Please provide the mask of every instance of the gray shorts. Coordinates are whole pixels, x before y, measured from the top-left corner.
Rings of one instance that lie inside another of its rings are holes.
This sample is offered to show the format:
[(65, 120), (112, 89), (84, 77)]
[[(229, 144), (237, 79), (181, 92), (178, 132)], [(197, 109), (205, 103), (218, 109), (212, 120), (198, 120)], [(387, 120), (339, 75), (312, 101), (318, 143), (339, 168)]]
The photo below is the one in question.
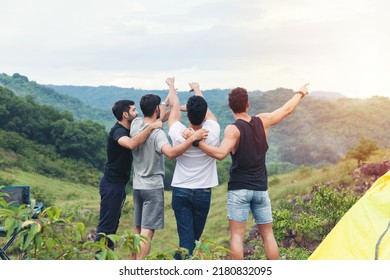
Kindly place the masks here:
[(133, 190), (134, 212), (134, 226), (139, 227), (146, 229), (164, 229), (164, 190), (162, 187), (161, 189), (145, 190)]

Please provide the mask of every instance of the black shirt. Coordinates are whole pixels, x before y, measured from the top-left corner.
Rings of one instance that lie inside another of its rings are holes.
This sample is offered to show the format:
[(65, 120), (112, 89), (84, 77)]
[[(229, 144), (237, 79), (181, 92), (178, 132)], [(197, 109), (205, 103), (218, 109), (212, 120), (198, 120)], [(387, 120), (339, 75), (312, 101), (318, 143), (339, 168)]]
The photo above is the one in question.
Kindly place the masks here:
[(105, 165), (104, 176), (107, 180), (112, 182), (127, 183), (130, 177), (131, 167), (133, 159), (131, 150), (123, 147), (119, 145), (118, 141), (121, 137), (125, 136), (129, 137), (130, 131), (119, 123), (117, 123), (112, 127), (108, 136), (107, 143), (107, 161)]
[(250, 123), (238, 118), (233, 124), (240, 130), (240, 136), (238, 148), (234, 154), (231, 153), (232, 162), (230, 170), (230, 175), (228, 185), (228, 190), (246, 189), (264, 191), (268, 189), (267, 182), (267, 174), (265, 162), (268, 145), (266, 138), (263, 124), (260, 118), (256, 117), (251, 117)]

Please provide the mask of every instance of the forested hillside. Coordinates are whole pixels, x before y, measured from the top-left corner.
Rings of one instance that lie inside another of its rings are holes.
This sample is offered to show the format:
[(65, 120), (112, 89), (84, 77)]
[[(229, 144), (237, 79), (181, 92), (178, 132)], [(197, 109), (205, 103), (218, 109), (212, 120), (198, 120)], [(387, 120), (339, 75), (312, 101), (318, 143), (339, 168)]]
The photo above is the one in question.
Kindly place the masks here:
[[(269, 134), (270, 150), (268, 154), (269, 187), (271, 199), (274, 205), (274, 232), (280, 245), (281, 259), (305, 259), (357, 198), (350, 199), (349, 189), (363, 191), (369, 187), (374, 177), (356, 172), (356, 158), (339, 161), (336, 165), (319, 168), (306, 167), (336, 162), (345, 156), (346, 152), (359, 141), (360, 135), (372, 139), (383, 149), (389, 148), (390, 138), (388, 134), (390, 120), (386, 111), (390, 104), (389, 98), (375, 97), (365, 100), (341, 98), (334, 100), (310, 98), (310, 94), (303, 99), (296, 111), (284, 121), (271, 129)], [(0, 185), (31, 184), (33, 198), (44, 203), (45, 207), (53, 205), (62, 207), (61, 211), (68, 222), (72, 220), (81, 226), (80, 220), (87, 225), (86, 230), (95, 229), (98, 220), (99, 200), (97, 186), (106, 157), (105, 153), (107, 129), (102, 123), (74, 118), (70, 110), (61, 111), (50, 105), (45, 105), (44, 97), (39, 103), (34, 95), (27, 94), (20, 97), (10, 90), (0, 86)], [(229, 232), (226, 220), (226, 182), (230, 165), (228, 159), (217, 164), (220, 186), (213, 191), (213, 203), (204, 234), (205, 238), (227, 248)], [(250, 93), (251, 113), (269, 112), (281, 106), (294, 94), (293, 90), (280, 88), (273, 91)], [(227, 90), (205, 90), (206, 99), (223, 127), (234, 120), (227, 106)], [(171, 257), (167, 244), (177, 244), (175, 223), (169, 222), (165, 230), (155, 238), (154, 256)], [(130, 202), (124, 206), (119, 235), (132, 227), (133, 211)], [(264, 252), (253, 247), (259, 240), (247, 241), (246, 254), (249, 259), (265, 259)], [(368, 162), (378, 163), (389, 158), (388, 150), (375, 152)], [(56, 250), (40, 250), (34, 258), (57, 259)], [(174, 160), (166, 160), (166, 187), (171, 183)], [(73, 242), (74, 234), (62, 235), (58, 242), (62, 244)], [(121, 258), (128, 259), (128, 245), (116, 250)], [(167, 191), (165, 209), (170, 209), (171, 193)], [(113, 102), (120, 98), (113, 87), (110, 97)], [(168, 210), (166, 221), (174, 221), (173, 211)], [(182, 101), (187, 99), (190, 93), (182, 91), (179, 95)], [(15, 74), (15, 80), (23, 79), (26, 84), (35, 84)], [(141, 96), (149, 91), (135, 91), (133, 96)], [(87, 252), (83, 246), (83, 250), (70, 249), (70, 252)], [(77, 240), (73, 248), (85, 244)], [(167, 92), (162, 90), (155, 93), (165, 96)], [(72, 258), (77, 259), (85, 256), (74, 254)], [(219, 255), (212, 255), (209, 259), (218, 259)], [(106, 107), (111, 108), (112, 104), (106, 100)], [(281, 174), (294, 168), (294, 172)], [(93, 251), (86, 258), (93, 258)], [(110, 116), (110, 123), (114, 123), (114, 118)], [(335, 221), (329, 224), (329, 217)], [(49, 223), (49, 228), (56, 227)]]
[[(364, 100), (343, 98), (335, 100), (316, 100), (307, 95), (293, 114), (276, 126), (270, 129), (269, 139), (272, 147), (278, 155), (279, 160), (295, 164), (316, 165), (322, 163), (336, 163), (352, 146), (356, 145), (361, 136), (375, 140), (381, 148), (388, 148), (390, 144), (390, 118), (386, 111), (390, 106), (390, 98), (380, 97), (374, 97)], [(281, 104), (292, 96), (291, 91), (280, 89), (266, 93), (262, 96), (252, 96), (251, 102), (252, 106), (252, 112), (270, 111), (277, 107), (275, 103)]]
[[(294, 168), (300, 165), (313, 165), (334, 164), (344, 156), (348, 149), (357, 144), (361, 135), (376, 140), (380, 147), (387, 149), (390, 145), (390, 136), (387, 132), (390, 128), (390, 117), (384, 113), (390, 105), (390, 100), (385, 97), (373, 97), (369, 99), (357, 99), (345, 98), (339, 93), (329, 93), (330, 97), (326, 98), (325, 91), (307, 95), (294, 113), (279, 124), (270, 129), (269, 138), (270, 150), (268, 154), (269, 170), (271, 174)], [(162, 98), (167, 95), (167, 90), (153, 91), (141, 90), (132, 88), (102, 87), (51, 86), (50, 87), (60, 93), (79, 98), (89, 105), (94, 107), (103, 108), (121, 98), (129, 98), (135, 100), (137, 105), (142, 95), (149, 93), (159, 94)], [(250, 113), (255, 114), (263, 112), (271, 112), (284, 104), (295, 93), (290, 89), (280, 88), (267, 92), (256, 91), (249, 93), (250, 107)], [(228, 89), (204, 90), (204, 95), (210, 107), (218, 118), (222, 128), (222, 137), (224, 127), (233, 122), (232, 112), (227, 105)], [(187, 92), (178, 92), (181, 103), (185, 103), (191, 94)], [(182, 119), (186, 119), (184, 114)]]
[(108, 125), (106, 120), (111, 120), (111, 112), (110, 108), (103, 107), (102, 109), (85, 104), (79, 99), (64, 95), (58, 93), (52, 89), (39, 84), (33, 81), (29, 81), (28, 78), (17, 73), (13, 74), (15, 75), (9, 76), (5, 74), (0, 74), (0, 86), (2, 86), (9, 89), (19, 96), (32, 96), (37, 103), (50, 105), (60, 110), (61, 112), (68, 111), (72, 113), (76, 119), (80, 119), (84, 120), (88, 119), (96, 121), (105, 125)]
[[(167, 90), (146, 90), (131, 88), (123, 88), (111, 86), (101, 86), (97, 87), (81, 86), (69, 86), (47, 85), (47, 86), (59, 93), (68, 96), (81, 99), (80, 100), (84, 103), (92, 107), (102, 109), (106, 108), (120, 99), (130, 99), (136, 102), (137, 107), (141, 98), (144, 94), (157, 94), (163, 99), (168, 95)], [(227, 106), (227, 96), (228, 90), (214, 89), (216, 90), (204, 90), (203, 93), (210, 107), (217, 116), (219, 121), (223, 127), (232, 122), (233, 118), (231, 112)], [(187, 100), (193, 93), (179, 91), (178, 94), (181, 104), (185, 104)], [(183, 121), (186, 121), (185, 115), (183, 115)], [(141, 110), (138, 111), (142, 114)]]
[(66, 112), (62, 113), (51, 106), (37, 104), (31, 96), (23, 97), (16, 96), (14, 93), (7, 89), (0, 87), (0, 129), (2, 136), (0, 148), (6, 152), (12, 151), (19, 155), (23, 155), (22, 151), (26, 150), (24, 156), (29, 156), (30, 153), (35, 155), (39, 150), (36, 160), (39, 160), (39, 156), (49, 155), (53, 160), (61, 157), (79, 161), (96, 168), (102, 168), (105, 160), (105, 145), (107, 134), (103, 126), (90, 120), (77, 121), (73, 119), (72, 113)]
[[(321, 91), (321, 99), (313, 93), (304, 98), (294, 113), (279, 124), (270, 129), (268, 142), (270, 147), (267, 157), (269, 173), (273, 174), (288, 171), (301, 165), (320, 166), (326, 164), (334, 164), (344, 156), (348, 149), (357, 144), (361, 135), (377, 142), (380, 148), (388, 148), (390, 143), (390, 116), (385, 113), (390, 105), (390, 99), (383, 97), (373, 97), (369, 99), (361, 99), (341, 98), (340, 94), (330, 93), (331, 98), (323, 98), (327, 94)], [(150, 93), (159, 94), (163, 99), (167, 94), (167, 90), (144, 90), (132, 88), (122, 88), (111, 86), (90, 87), (86, 86), (59, 86), (53, 85), (45, 86), (39, 85), (18, 74), (11, 76), (3, 74), (0, 78), (0, 83), (7, 81), (6, 87), (15, 88), (19, 92), (30, 93), (30, 88), (36, 88), (42, 91), (34, 91), (33, 98), (41, 103), (51, 104), (52, 95), (58, 97), (56, 107), (65, 107), (76, 116), (80, 110), (86, 112), (91, 108), (97, 115), (89, 114), (90, 118), (104, 125), (107, 131), (115, 121), (111, 113), (101, 113), (109, 112), (113, 103), (120, 99), (132, 99), (138, 104), (142, 95)], [(270, 112), (278, 108), (291, 98), (294, 93), (292, 89), (279, 88), (274, 90), (265, 92), (257, 91), (249, 92), (250, 106), (250, 113)], [(224, 127), (234, 121), (230, 110), (227, 105), (227, 89), (204, 90), (204, 95), (210, 107), (217, 117), (222, 127), (221, 136), (223, 136)], [(79, 101), (80, 107), (73, 109), (66, 105), (69, 98)], [(191, 92), (178, 92), (181, 103), (185, 103)], [(186, 120), (185, 113), (182, 120)], [(171, 163), (167, 160), (169, 168)], [(43, 94), (46, 90), (49, 94)]]

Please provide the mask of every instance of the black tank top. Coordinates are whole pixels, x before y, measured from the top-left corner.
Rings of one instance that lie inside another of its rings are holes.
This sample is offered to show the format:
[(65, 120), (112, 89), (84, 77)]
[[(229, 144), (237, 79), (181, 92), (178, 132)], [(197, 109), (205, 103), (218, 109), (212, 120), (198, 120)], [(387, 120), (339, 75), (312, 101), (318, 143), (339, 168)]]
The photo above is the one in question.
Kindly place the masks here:
[(228, 190), (246, 189), (264, 191), (268, 189), (267, 182), (267, 174), (265, 162), (268, 146), (262, 121), (257, 117), (251, 117), (250, 123), (238, 118), (233, 124), (240, 130), (240, 136), (238, 148), (234, 154), (231, 153), (232, 162), (230, 170), (230, 175), (228, 185)]

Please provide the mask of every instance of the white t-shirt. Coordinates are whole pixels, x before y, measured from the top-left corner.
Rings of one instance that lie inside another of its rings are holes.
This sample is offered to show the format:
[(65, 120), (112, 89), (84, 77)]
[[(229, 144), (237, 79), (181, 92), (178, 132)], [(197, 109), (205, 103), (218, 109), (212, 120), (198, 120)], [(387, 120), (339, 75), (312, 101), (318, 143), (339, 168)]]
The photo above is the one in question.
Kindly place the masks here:
[[(218, 177), (217, 173), (216, 160), (207, 155), (197, 147), (192, 146), (180, 156), (176, 158), (176, 164), (171, 185), (175, 187), (197, 189), (214, 187), (218, 185)], [(207, 139), (205, 141), (208, 145), (218, 146), (219, 144), (220, 126), (215, 120), (208, 120), (203, 123), (203, 128), (209, 131)], [(181, 133), (187, 128), (182, 123), (178, 121), (171, 126), (169, 130), (169, 136), (171, 137), (173, 146), (177, 145), (185, 141)]]

